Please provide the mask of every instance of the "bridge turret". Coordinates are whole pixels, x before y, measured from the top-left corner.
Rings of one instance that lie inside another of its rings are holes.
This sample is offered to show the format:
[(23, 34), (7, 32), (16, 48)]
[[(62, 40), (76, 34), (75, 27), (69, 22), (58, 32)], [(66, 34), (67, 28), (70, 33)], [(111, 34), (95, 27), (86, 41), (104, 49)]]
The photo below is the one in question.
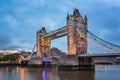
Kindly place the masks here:
[(45, 29), (44, 25), (40, 31), (41, 34), (43, 35), (47, 33), (46, 28)]
[(79, 12), (78, 8), (74, 8), (73, 16), (76, 18), (81, 17), (82, 17)]
[(69, 13), (67, 13), (67, 21), (69, 18)]
[(83, 20), (84, 24), (87, 24), (87, 16), (85, 15)]
[(47, 33), (47, 31), (45, 27), (43, 25), (42, 27), (38, 32), (37, 30), (36, 36), (36, 40), (37, 50), (37, 54), (41, 57), (39, 58), (43, 58), (46, 54), (48, 57), (49, 54), (47, 53), (49, 53), (51, 41), (48, 39), (41, 36), (48, 34)]
[(77, 31), (77, 28), (79, 28), (83, 33), (87, 35), (87, 19), (86, 15), (83, 19), (82, 16), (80, 14), (78, 9), (76, 7), (73, 12), (73, 15), (70, 15), (68, 19), (67, 20), (67, 28), (68, 32), (67, 36), (68, 40), (68, 54), (70, 55), (74, 55), (87, 54), (87, 37), (86, 37)]

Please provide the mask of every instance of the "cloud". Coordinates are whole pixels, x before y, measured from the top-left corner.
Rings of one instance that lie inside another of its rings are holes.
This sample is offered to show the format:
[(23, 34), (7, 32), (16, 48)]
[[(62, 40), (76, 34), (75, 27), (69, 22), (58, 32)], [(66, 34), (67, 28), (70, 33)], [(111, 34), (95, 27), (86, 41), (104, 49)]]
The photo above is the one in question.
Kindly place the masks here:
[(47, 0), (32, 0), (32, 4), (33, 3), (36, 5), (37, 4), (41, 6), (44, 6), (46, 4)]
[(55, 30), (57, 28), (53, 26), (57, 25), (57, 22), (49, 15), (47, 15), (43, 18), (42, 23), (44, 27), (44, 25), (50, 30)]
[(11, 15), (6, 15), (3, 20), (4, 20), (7, 25), (9, 25), (9, 27), (14, 28), (18, 26), (18, 22), (17, 22), (16, 18)]
[[(84, 1), (87, 3), (90, 5), (90, 4), (92, 5), (106, 5), (103, 7), (107, 7), (105, 6), (110, 7), (120, 7), (120, 0), (94, 0), (92, 1)], [(101, 7), (102, 7), (103, 6), (101, 6)]]
[(120, 0), (102, 0), (104, 1), (100, 0), (102, 2), (110, 6), (113, 6), (120, 7)]
[(27, 3), (25, 4), (29, 4), (29, 7), (31, 3), (32, 5), (30, 6), (44, 6), (46, 4), (47, 0), (35, 0), (27, 1), (29, 0), (25, 0), (23, 1)]
[(7, 54), (12, 54), (17, 53), (21, 53), (21, 51), (19, 50), (0, 50), (0, 53)]
[[(16, 50), (27, 51), (31, 51), (33, 49), (34, 45), (35, 44), (28, 43), (30, 42), (23, 41), (19, 39), (11, 39), (13, 40), (6, 42), (8, 43), (1, 44), (0, 42), (1, 47), (0, 45), (0, 50)], [(2, 40), (2, 42), (3, 42), (3, 41)]]
[(0, 35), (0, 49), (7, 49), (11, 43), (11, 39), (10, 36), (4, 35)]

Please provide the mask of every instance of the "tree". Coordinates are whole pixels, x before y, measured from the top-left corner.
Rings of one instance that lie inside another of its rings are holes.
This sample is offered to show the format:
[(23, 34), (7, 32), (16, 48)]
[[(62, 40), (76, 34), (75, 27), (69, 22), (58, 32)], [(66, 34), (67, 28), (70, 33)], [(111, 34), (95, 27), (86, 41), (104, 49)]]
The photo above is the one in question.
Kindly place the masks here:
[(12, 61), (16, 61), (16, 59), (15, 55), (11, 54), (7, 54), (9, 55), (4, 55), (4, 57), (0, 59), (0, 61), (8, 61), (8, 60)]

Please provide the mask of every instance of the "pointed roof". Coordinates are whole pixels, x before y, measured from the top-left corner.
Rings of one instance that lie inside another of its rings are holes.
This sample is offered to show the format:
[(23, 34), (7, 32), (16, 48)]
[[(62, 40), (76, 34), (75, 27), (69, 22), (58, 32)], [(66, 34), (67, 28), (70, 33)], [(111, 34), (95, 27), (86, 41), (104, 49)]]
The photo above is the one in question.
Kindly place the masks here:
[(78, 17), (82, 17), (79, 12), (78, 8), (74, 8), (73, 16)]
[(67, 14), (67, 19), (69, 19), (69, 11)]
[(85, 14), (84, 18), (87, 22), (87, 16)]
[(45, 31), (46, 31), (45, 27), (43, 26), (42, 25), (42, 30)]
[(87, 24), (87, 16), (85, 14), (84, 19), (84, 23)]

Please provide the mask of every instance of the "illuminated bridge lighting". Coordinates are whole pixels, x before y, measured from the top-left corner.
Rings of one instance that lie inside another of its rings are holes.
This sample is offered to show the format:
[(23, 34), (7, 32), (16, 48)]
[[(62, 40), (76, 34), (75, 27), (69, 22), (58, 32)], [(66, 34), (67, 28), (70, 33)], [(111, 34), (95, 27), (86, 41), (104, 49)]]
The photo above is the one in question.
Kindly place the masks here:
[(50, 62), (53, 61), (49, 58), (45, 57), (41, 60), (44, 62)]

